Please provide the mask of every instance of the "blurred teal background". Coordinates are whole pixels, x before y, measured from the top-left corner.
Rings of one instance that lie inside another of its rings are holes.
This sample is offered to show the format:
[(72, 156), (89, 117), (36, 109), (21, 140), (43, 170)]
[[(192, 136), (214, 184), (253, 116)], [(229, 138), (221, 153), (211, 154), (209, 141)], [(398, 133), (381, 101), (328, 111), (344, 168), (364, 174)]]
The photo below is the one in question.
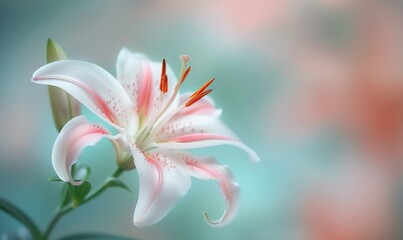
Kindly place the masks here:
[[(212, 216), (219, 217), (225, 206), (219, 188), (214, 182), (194, 181), (190, 191), (167, 217), (153, 227), (142, 229), (134, 227), (132, 217), (137, 198), (138, 182), (136, 171), (127, 172), (123, 177), (132, 190), (132, 195), (120, 189), (113, 189), (81, 209), (68, 215), (56, 228), (53, 237), (59, 237), (69, 233), (88, 232), (105, 232), (145, 239), (242, 239), (252, 234), (257, 238), (265, 236), (265, 225), (276, 218), (275, 209), (268, 203), (274, 201), (274, 190), (283, 182), (274, 179), (268, 156), (266, 135), (263, 130), (266, 123), (261, 117), (271, 90), (267, 89), (276, 71), (266, 63), (264, 55), (258, 50), (239, 41), (218, 29), (217, 22), (211, 14), (203, 3), (155, 1), (0, 1), (0, 53), (0, 97), (2, 104), (0, 127), (2, 133), (0, 141), (0, 195), (24, 209), (43, 229), (54, 213), (61, 184), (46, 181), (48, 177), (55, 175), (50, 162), (52, 146), (57, 134), (53, 124), (46, 87), (30, 83), (31, 74), (45, 63), (46, 40), (50, 37), (61, 44), (70, 59), (86, 60), (100, 65), (115, 75), (115, 63), (119, 50), (123, 47), (146, 54), (154, 60), (165, 58), (178, 75), (180, 68), (179, 55), (186, 54), (191, 56), (192, 71), (184, 90), (194, 90), (210, 78), (217, 76), (213, 96), (218, 107), (223, 108), (223, 119), (246, 143), (260, 154), (263, 161), (257, 165), (248, 162), (246, 154), (231, 147), (213, 148), (209, 153), (215, 154), (221, 162), (229, 165), (242, 188), (241, 208), (235, 221), (227, 227), (219, 229), (208, 227), (203, 218), (203, 211), (208, 211)], [(108, 141), (103, 141), (95, 147), (88, 148), (80, 159), (93, 168), (91, 180), (95, 185), (115, 169), (115, 164), (113, 148)], [(18, 230), (21, 226), (7, 215), (0, 213), (0, 235)]]
[[(51, 165), (51, 151), (57, 132), (53, 125), (46, 87), (33, 84), (30, 79), (34, 71), (45, 64), (45, 50), (47, 38), (52, 38), (62, 46), (70, 59), (84, 60), (98, 64), (115, 75), (115, 62), (119, 50), (124, 46), (135, 52), (141, 52), (156, 60), (164, 58), (178, 75), (180, 68), (179, 55), (190, 54), (192, 71), (184, 87), (185, 91), (193, 91), (213, 76), (217, 78), (212, 96), (217, 106), (223, 109), (222, 119), (248, 145), (260, 155), (262, 161), (257, 164), (248, 163), (246, 154), (231, 147), (210, 148), (199, 152), (215, 155), (221, 163), (229, 165), (241, 188), (241, 203), (237, 218), (226, 227), (215, 229), (205, 223), (202, 213), (206, 210), (211, 216), (219, 217), (225, 206), (219, 188), (214, 182), (194, 180), (190, 191), (162, 221), (150, 228), (138, 228), (133, 225), (132, 218), (138, 191), (137, 173), (133, 170), (124, 174), (123, 179), (132, 190), (131, 194), (119, 189), (111, 189), (91, 203), (67, 215), (55, 228), (53, 238), (80, 232), (102, 232), (142, 239), (255, 239), (302, 240), (306, 239), (325, 240), (368, 240), (376, 238), (334, 238), (311, 237), (311, 225), (302, 212), (310, 210), (303, 204), (312, 182), (320, 182), (346, 175), (339, 163), (351, 151), (352, 137), (347, 136), (334, 126), (323, 129), (314, 120), (310, 127), (303, 127), (303, 133), (321, 132), (307, 138), (299, 132), (300, 121), (305, 122), (304, 115), (292, 114), (291, 124), (285, 116), (299, 104), (299, 100), (294, 93), (304, 92), (313, 81), (338, 77), (339, 54), (349, 60), (348, 54), (357, 50), (357, 18), (370, 16), (362, 1), (291, 1), (259, 0), (188, 1), (184, 0), (122, 1), (91, 0), (51, 1), (0, 0), (0, 114), (0, 195), (25, 210), (43, 229), (53, 215), (58, 200), (61, 184), (47, 181), (48, 177), (55, 175)], [(91, 182), (95, 185), (115, 170), (114, 151), (109, 141), (102, 141), (97, 146), (86, 149), (80, 160), (92, 168)], [(24, 231), (17, 222), (0, 211), (0, 237), (12, 233)], [(399, 6), (393, 23), (400, 23), (401, 4), (397, 1), (384, 1)], [(297, 108), (299, 113), (309, 108), (303, 105)], [(324, 184), (326, 189), (332, 189), (332, 185)], [(313, 119), (319, 118), (312, 112)]]

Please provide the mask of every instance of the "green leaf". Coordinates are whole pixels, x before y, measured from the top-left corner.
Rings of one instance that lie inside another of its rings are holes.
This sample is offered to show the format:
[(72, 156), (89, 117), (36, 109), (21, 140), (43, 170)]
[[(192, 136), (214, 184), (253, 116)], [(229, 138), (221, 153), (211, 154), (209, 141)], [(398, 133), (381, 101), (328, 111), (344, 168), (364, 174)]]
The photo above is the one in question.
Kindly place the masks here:
[(50, 177), (49, 176), (48, 181), (57, 181), (62, 182), (62, 180), (57, 176), (52, 176), (54, 177)]
[(88, 233), (83, 233), (79, 234), (75, 234), (63, 237), (58, 240), (134, 240), (136, 239), (132, 238), (117, 236), (108, 234)]
[[(90, 173), (90, 168), (87, 166), (81, 166), (77, 167), (76, 163), (71, 167), (72, 176), (74, 177), (74, 181), (85, 181), (81, 185), (77, 186), (72, 185), (70, 182), (65, 182), (61, 190), (60, 197), (60, 207), (62, 208), (72, 202), (73, 202), (73, 207), (77, 207), (84, 199), (91, 189), (90, 183), (86, 181), (89, 177)], [(57, 175), (48, 179), (50, 181), (59, 181), (63, 182)]]
[[(77, 167), (76, 164), (73, 164), (71, 170), (73, 178), (74, 176), (74, 181), (85, 181), (89, 179), (90, 173), (91, 172), (89, 167), (84, 165), (82, 166)], [(56, 181), (61, 182), (64, 180), (61, 180), (58, 176), (48, 177), (48, 181)]]
[(105, 186), (108, 187), (116, 187), (124, 189), (128, 191), (129, 192), (131, 192), (130, 188), (127, 185), (117, 178), (111, 177), (109, 177), (106, 181), (106, 182)]
[(62, 188), (60, 196), (60, 208), (62, 208), (72, 202), (72, 196), (69, 189), (70, 187), (70, 183), (65, 183)]
[(26, 226), (32, 235), (33, 239), (39, 239), (41, 238), (41, 234), (38, 228), (31, 218), (28, 216), (21, 210), (18, 207), (4, 199), (0, 197), (0, 210), (2, 210)]
[(88, 193), (90, 192), (91, 188), (91, 184), (87, 181), (86, 181), (81, 184), (82, 185), (76, 186), (69, 184), (69, 188), (72, 199), (73, 205), (74, 208), (79, 206), (83, 201)]

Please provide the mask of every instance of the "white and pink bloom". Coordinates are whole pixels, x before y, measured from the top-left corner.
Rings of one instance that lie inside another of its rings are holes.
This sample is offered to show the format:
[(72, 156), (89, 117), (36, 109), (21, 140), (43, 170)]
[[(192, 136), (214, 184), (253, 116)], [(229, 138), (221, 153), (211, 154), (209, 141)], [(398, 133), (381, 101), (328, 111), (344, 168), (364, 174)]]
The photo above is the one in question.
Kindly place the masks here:
[(182, 70), (178, 80), (164, 60), (162, 64), (148, 60), (145, 56), (133, 53), (126, 49), (122, 49), (117, 60), (117, 79), (99, 66), (87, 62), (68, 60), (53, 62), (42, 67), (33, 74), (32, 82), (60, 87), (70, 94), (107, 123), (116, 129), (118, 133), (114, 135), (101, 125), (89, 123), (84, 116), (75, 117), (66, 124), (55, 141), (52, 156), (53, 167), (62, 181), (78, 184), (71, 176), (71, 167), (78, 159), (82, 150), (87, 146), (95, 144), (104, 137), (111, 140), (116, 148), (119, 167), (128, 164), (124, 159), (133, 159), (139, 178), (139, 195), (134, 214), (134, 224), (143, 227), (157, 223), (170, 211), (178, 200), (186, 194), (191, 184), (191, 176), (202, 179), (213, 179), (219, 183), (226, 202), (226, 210), (219, 220), (212, 220), (205, 214), (206, 221), (213, 226), (222, 226), (234, 218), (238, 209), (239, 201), (239, 187), (226, 166), (222, 166), (212, 157), (199, 157), (183, 150), (227, 144), (235, 146), (245, 151), (253, 162), (260, 160), (255, 152), (241, 142), (219, 119), (221, 111), (215, 108), (213, 101), (207, 96), (211, 91), (208, 87), (214, 79), (211, 80), (193, 94), (179, 94), (179, 90), (190, 70), (186, 65), (188, 57), (182, 55)]

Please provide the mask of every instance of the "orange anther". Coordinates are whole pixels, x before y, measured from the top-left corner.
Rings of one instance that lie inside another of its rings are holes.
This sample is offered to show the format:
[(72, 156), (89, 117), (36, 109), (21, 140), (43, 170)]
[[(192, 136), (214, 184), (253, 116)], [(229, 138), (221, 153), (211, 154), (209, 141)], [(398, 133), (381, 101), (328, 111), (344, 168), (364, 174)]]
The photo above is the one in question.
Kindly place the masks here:
[(161, 80), (160, 84), (160, 88), (161, 92), (166, 93), (168, 90), (168, 79), (167, 75), (164, 75)]
[(211, 79), (207, 82), (198, 90), (190, 96), (190, 98), (194, 97), (194, 96), (199, 94), (205, 90), (215, 79), (215, 77)]
[(168, 90), (168, 78), (166, 74), (166, 63), (165, 59), (163, 59), (162, 64), (161, 77), (160, 84), (160, 88), (161, 92), (166, 93)]
[(201, 99), (212, 91), (212, 89), (209, 89), (203, 92), (200, 92), (196, 94), (196, 93), (190, 97), (189, 96), (189, 100), (186, 102), (185, 107), (188, 107), (195, 103)]
[(162, 79), (165, 74), (166, 76), (166, 63), (165, 59), (163, 59), (162, 64), (161, 79)]

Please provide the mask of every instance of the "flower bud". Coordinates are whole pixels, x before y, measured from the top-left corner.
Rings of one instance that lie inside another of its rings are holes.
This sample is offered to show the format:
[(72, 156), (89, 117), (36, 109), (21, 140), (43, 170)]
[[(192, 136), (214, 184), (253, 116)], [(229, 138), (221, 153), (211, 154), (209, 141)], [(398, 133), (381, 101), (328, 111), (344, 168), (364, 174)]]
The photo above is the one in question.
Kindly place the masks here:
[[(53, 86), (48, 86), (48, 89), (51, 106), (54, 122), (56, 127), (59, 132), (68, 121), (73, 118), (81, 114), (80, 107), (80, 103), (68, 93), (61, 89)], [(60, 45), (48, 38), (46, 54), (46, 59), (47, 63), (67, 59), (66, 55)]]

